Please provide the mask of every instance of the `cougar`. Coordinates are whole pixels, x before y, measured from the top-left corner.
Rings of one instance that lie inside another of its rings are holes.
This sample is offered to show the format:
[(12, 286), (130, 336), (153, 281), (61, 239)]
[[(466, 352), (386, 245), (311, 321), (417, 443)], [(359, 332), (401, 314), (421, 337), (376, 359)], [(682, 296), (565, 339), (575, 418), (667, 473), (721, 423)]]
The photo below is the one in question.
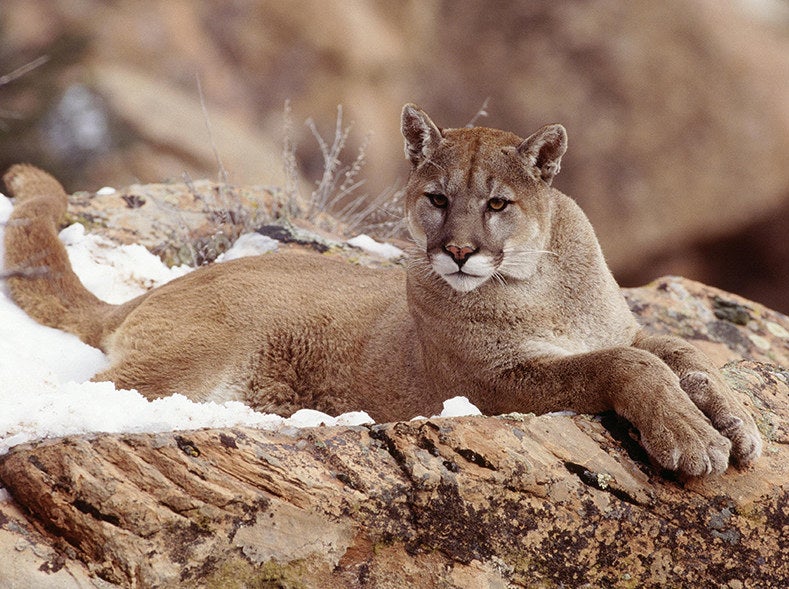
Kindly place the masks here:
[(441, 129), (418, 107), (409, 103), (402, 111), (402, 131), (411, 168), (406, 187), (405, 217), (414, 245), (404, 269), (370, 269), (316, 254), (274, 253), (205, 266), (119, 306), (103, 302), (87, 291), (73, 271), (57, 232), (66, 211), (67, 195), (56, 179), (31, 165), (14, 165), (3, 178), (16, 203), (6, 230), (6, 269), (25, 268), (33, 272), (11, 273), (8, 283), (13, 300), (37, 321), (72, 333), (107, 353), (111, 366), (93, 378), (155, 398), (179, 392), (196, 401), (239, 400), (260, 411), (288, 414), (302, 407), (334, 413), (363, 409), (379, 422), (436, 414), (445, 399), (463, 394), (486, 415), (567, 410), (593, 414), (613, 410), (637, 427), (643, 447), (661, 467), (693, 476), (724, 472), (730, 462), (749, 466), (761, 453), (761, 438), (751, 416), (708, 358), (692, 345), (678, 338), (651, 335), (640, 329), (606, 263), (590, 223), (574, 201), (551, 186), (567, 146), (566, 130), (559, 124), (544, 126), (525, 140), (511, 133), (482, 127)]

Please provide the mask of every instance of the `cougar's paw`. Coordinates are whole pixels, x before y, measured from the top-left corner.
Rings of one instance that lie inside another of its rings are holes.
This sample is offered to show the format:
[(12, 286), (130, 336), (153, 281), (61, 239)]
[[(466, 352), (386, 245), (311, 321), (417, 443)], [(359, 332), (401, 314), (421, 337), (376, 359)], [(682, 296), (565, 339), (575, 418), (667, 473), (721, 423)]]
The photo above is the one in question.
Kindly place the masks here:
[(725, 384), (716, 382), (707, 373), (700, 371), (694, 371), (683, 377), (680, 382), (681, 386), (692, 400), (707, 416), (715, 428), (732, 442), (731, 457), (738, 466), (744, 467), (750, 465), (761, 455), (762, 447), (762, 440), (757, 427), (750, 413), (734, 399)]
[(686, 416), (663, 414), (661, 419), (652, 423), (646, 431), (641, 430), (643, 445), (647, 452), (664, 468), (692, 476), (699, 476), (723, 473), (728, 467), (731, 445), (731, 441), (709, 425), (701, 415)]
[(717, 429), (732, 442), (732, 450), (731, 454), (734, 461), (738, 466), (743, 467), (749, 466), (761, 455), (762, 447), (762, 439), (754, 422), (749, 415), (746, 421), (734, 415), (728, 415), (722, 421), (720, 426), (716, 425)]

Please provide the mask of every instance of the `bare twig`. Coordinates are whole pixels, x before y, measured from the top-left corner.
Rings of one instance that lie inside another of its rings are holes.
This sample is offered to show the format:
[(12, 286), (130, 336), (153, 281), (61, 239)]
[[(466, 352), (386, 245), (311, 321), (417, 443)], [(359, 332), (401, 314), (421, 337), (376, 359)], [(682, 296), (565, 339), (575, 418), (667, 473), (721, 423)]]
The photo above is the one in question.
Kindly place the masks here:
[(50, 57), (47, 55), (43, 55), (7, 74), (0, 76), (0, 86), (7, 84), (49, 61)]
[(194, 198), (206, 204), (205, 211), (216, 225), (215, 233), (209, 237), (198, 241), (195, 248), (190, 244), (190, 249), (198, 264), (209, 262), (228, 249), (243, 232), (253, 230), (259, 215), (245, 208), (243, 204), (238, 190), (228, 183), (229, 176), (216, 146), (204, 94), (199, 76), (196, 77), (202, 111), (218, 170), (218, 180), (216, 188), (206, 195), (200, 194), (187, 174), (184, 175), (186, 184)]
[(0, 272), (0, 280), (5, 280), (11, 278), (15, 278), (19, 277), (24, 278), (39, 278), (50, 274), (50, 269), (46, 267), (37, 267), (33, 268), (27, 268), (13, 269)]
[(285, 175), (285, 185), (283, 190), (284, 202), (279, 202), (279, 210), (274, 214), (281, 214), (287, 217), (300, 214), (299, 205), (300, 200), (299, 187), (299, 178), (294, 131), (290, 101), (286, 100), (284, 105), (283, 114), (283, 152), (282, 156)]
[(327, 205), (327, 209), (332, 209), (344, 199), (348, 195), (364, 184), (366, 180), (357, 180), (366, 162), (366, 152), (371, 136), (369, 132), (365, 136), (359, 148), (355, 159), (351, 166), (344, 171), (344, 179), (336, 194)]
[(205, 98), (200, 79), (199, 74), (196, 74), (195, 76), (203, 115), (208, 134), (211, 147), (217, 164), (219, 177), (218, 179), (220, 184), (228, 184), (228, 174), (223, 164), (214, 140), (212, 127), (205, 100)]
[(370, 201), (357, 199), (336, 215), (345, 222), (345, 232), (350, 234), (357, 233), (369, 233), (381, 238), (391, 238), (403, 232), (402, 200), (405, 192), (404, 187), (395, 186), (386, 190)]
[[(11, 72), (11, 73), (0, 76), (0, 86), (7, 84), (23, 76), (32, 70), (44, 64), (49, 60), (49, 56), (43, 55)], [(24, 116), (9, 110), (0, 109), (0, 118), (9, 119), (15, 119), (20, 120)], [(0, 121), (0, 129), (7, 130), (8, 126), (4, 123)]]
[(479, 119), (483, 117), (487, 117), (489, 113), (487, 111), (488, 106), (490, 98), (491, 97), (487, 97), (478, 111), (466, 125), (467, 129), (468, 128), (474, 127)]
[(316, 187), (311, 196), (310, 209), (308, 215), (312, 220), (319, 212), (328, 210), (331, 196), (335, 191), (341, 173), (339, 169), (341, 164), (340, 155), (345, 146), (350, 130), (350, 125), (343, 130), (342, 123), (342, 107), (340, 104), (337, 108), (337, 114), (334, 137), (331, 146), (324, 140), (318, 131), (315, 123), (311, 118), (305, 122), (319, 145), (324, 161), (324, 167), (321, 179), (316, 183)]

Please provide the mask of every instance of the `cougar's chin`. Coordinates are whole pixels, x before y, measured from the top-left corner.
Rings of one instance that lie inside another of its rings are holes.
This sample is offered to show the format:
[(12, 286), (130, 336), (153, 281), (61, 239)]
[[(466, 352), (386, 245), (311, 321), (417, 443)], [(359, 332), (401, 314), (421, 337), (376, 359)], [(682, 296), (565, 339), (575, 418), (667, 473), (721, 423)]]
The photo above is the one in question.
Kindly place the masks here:
[(441, 276), (454, 290), (462, 293), (469, 292), (477, 288), (487, 281), (491, 277), (487, 276), (476, 276), (464, 273), (465, 272), (457, 272), (455, 273)]

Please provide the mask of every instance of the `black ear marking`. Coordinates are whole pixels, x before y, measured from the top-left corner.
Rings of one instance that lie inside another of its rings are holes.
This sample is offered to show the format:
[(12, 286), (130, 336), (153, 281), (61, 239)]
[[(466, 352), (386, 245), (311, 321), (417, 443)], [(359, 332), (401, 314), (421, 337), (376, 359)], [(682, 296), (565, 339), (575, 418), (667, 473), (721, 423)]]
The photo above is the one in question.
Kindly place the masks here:
[(567, 148), (567, 134), (565, 128), (559, 124), (553, 124), (544, 126), (521, 143), (517, 149), (521, 156), (527, 159), (528, 163), (539, 171), (541, 178), (549, 185), (560, 170), (561, 159)]
[(410, 103), (403, 107), (401, 118), (401, 131), (405, 140), (405, 155), (415, 168), (428, 160), (442, 139), (442, 134), (440, 130), (420, 107)]

